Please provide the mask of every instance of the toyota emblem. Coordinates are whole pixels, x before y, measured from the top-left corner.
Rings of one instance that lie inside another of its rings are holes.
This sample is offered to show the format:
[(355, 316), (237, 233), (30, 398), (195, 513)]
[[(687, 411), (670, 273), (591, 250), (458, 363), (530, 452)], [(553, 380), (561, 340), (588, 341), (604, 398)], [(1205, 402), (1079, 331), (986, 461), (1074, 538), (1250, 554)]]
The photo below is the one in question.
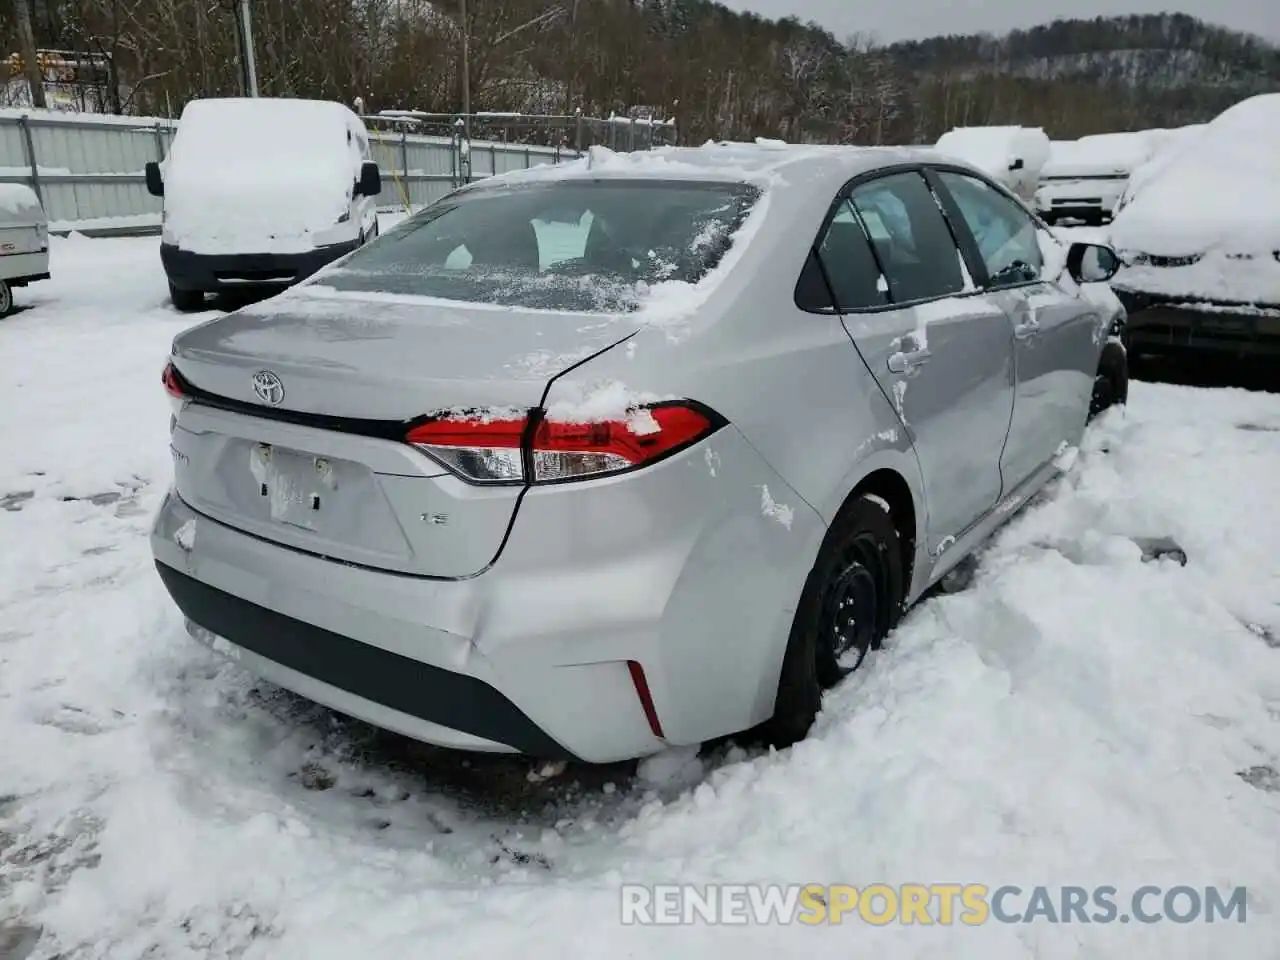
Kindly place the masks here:
[(252, 380), (253, 389), (258, 398), (264, 403), (273, 406), (279, 405), (282, 401), (285, 393), (283, 383), (276, 374), (268, 370), (263, 370), (254, 374)]

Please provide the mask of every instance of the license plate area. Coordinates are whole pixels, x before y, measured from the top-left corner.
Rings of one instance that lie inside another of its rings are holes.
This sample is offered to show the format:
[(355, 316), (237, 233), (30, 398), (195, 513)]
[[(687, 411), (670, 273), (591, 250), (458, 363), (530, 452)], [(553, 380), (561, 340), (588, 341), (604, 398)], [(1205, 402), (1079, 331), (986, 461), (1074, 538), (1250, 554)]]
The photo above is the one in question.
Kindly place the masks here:
[(270, 520), (315, 531), (321, 528), (320, 513), (331, 510), (338, 495), (339, 485), (338, 469), (332, 460), (258, 442), (250, 447), (250, 472), (257, 485), (257, 495), (264, 501)]

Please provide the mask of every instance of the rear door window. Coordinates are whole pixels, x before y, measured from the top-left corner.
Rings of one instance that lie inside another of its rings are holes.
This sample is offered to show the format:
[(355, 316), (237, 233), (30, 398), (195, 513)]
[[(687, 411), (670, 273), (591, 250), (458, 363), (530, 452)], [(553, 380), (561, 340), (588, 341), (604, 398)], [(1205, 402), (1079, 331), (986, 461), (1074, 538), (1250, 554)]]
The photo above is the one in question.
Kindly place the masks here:
[(949, 228), (926, 181), (917, 172), (904, 172), (883, 177), (856, 187), (851, 194), (850, 203), (865, 227), (886, 282), (891, 303), (900, 303), (937, 298), (963, 292), (966, 286), (959, 253)]
[(883, 225), (877, 220), (874, 227), (869, 223), (865, 232), (848, 200), (842, 200), (826, 232), (818, 246), (818, 253), (830, 282), (837, 307), (843, 310), (853, 310), (886, 305), (889, 301), (888, 286), (872, 251), (867, 232), (871, 231), (873, 238)]

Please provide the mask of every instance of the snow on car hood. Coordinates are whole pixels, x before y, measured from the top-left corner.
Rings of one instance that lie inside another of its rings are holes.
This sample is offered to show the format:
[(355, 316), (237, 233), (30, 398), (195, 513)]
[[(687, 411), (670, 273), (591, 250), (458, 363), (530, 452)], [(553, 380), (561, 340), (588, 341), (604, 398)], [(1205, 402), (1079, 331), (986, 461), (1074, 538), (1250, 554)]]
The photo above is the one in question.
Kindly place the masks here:
[(206, 169), (191, 172), (178, 165), (166, 180), (164, 240), (199, 253), (304, 252), (317, 245), (313, 235), (332, 228), (349, 208), (351, 184), (349, 175), (336, 182), (328, 172), (302, 169), (291, 171), (287, 181), (247, 164), (237, 164), (213, 173)]
[(1118, 250), (1167, 257), (1179, 257), (1218, 251), (1223, 253), (1269, 255), (1280, 249), (1280, 100), (1280, 93), (1246, 99), (1223, 113), (1138, 188), (1131, 202), (1117, 215), (1111, 229), (1111, 240)]

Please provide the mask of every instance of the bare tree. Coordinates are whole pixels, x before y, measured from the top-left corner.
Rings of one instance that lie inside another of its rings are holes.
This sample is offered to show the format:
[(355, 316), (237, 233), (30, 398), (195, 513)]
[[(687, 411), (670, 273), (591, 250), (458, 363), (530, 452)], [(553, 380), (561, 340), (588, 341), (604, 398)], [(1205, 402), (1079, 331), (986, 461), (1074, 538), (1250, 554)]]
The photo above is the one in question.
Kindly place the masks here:
[(32, 106), (41, 109), (46, 108), (46, 103), (43, 74), (38, 60), (36, 43), (32, 26), (31, 11), (27, 0), (13, 0), (13, 6), (24, 70), (29, 87)]

